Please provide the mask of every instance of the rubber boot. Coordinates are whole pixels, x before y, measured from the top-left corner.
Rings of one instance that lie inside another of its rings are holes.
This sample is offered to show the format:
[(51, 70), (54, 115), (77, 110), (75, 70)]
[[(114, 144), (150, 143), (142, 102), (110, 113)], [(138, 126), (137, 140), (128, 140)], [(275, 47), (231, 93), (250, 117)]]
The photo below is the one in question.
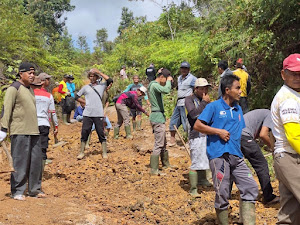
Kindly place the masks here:
[(62, 120), (63, 118), (63, 123), (67, 125), (70, 125), (70, 123), (68, 123), (67, 118), (67, 114), (63, 114)]
[(77, 157), (78, 161), (79, 160), (83, 159), (85, 155), (84, 152), (85, 147), (86, 143), (86, 142), (81, 141), (80, 153), (79, 154)]
[(163, 152), (162, 151), (160, 155), (161, 157), (161, 161), (164, 169), (170, 168), (174, 168), (175, 170), (176, 166), (171, 165), (169, 161), (169, 155), (167, 150)]
[(119, 127), (115, 127), (114, 130), (114, 139), (118, 139), (119, 137), (119, 130), (120, 128)]
[(196, 198), (201, 196), (200, 195), (198, 192), (197, 185), (198, 180), (198, 176), (197, 172), (191, 171), (189, 173), (190, 189), (190, 191), (189, 192), (191, 196)]
[(159, 155), (151, 155), (150, 158), (150, 169), (151, 167), (150, 174), (153, 175), (159, 175), (161, 174), (158, 168), (159, 166)]
[(243, 224), (246, 225), (255, 225), (256, 223), (255, 208), (255, 204), (251, 202), (247, 201), (243, 201), (242, 204), (242, 210)]
[(85, 149), (88, 149), (89, 147), (90, 140), (91, 138), (91, 133), (93, 132), (91, 132), (88, 137), (87, 141), (85, 145)]
[(198, 185), (206, 187), (210, 187), (213, 185), (207, 180), (206, 175), (206, 170), (199, 170), (197, 171), (198, 175)]
[(137, 131), (136, 130), (137, 123), (138, 122), (134, 121), (132, 123), (133, 128), (133, 132)]
[(243, 224), (243, 220), (242, 205), (242, 200), (243, 199), (239, 198), (239, 218), (238, 222), (239, 224)]
[(218, 222), (219, 225), (227, 225), (229, 224), (228, 219), (228, 212), (227, 208), (226, 210), (215, 209), (216, 211)]
[(135, 130), (140, 131), (141, 129), (141, 122), (143, 121), (139, 120), (137, 122), (137, 129)]
[(108, 158), (107, 153), (107, 143), (106, 142), (102, 142), (101, 147), (102, 145), (102, 157), (106, 159)]
[(133, 136), (131, 134), (131, 130), (130, 126), (125, 126), (126, 138), (127, 139), (133, 139)]
[(71, 123), (70, 119), (71, 115), (72, 114), (67, 114), (67, 122), (70, 123)]

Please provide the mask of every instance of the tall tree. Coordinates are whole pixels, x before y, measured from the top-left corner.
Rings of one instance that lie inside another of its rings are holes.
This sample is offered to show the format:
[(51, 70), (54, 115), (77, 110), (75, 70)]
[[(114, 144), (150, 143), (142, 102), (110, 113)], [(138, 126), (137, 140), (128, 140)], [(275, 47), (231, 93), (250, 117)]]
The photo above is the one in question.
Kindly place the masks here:
[(99, 49), (104, 50), (104, 45), (107, 40), (108, 37), (107, 30), (106, 28), (101, 28), (103, 29), (97, 30), (96, 35), (96, 40), (94, 40), (94, 42), (97, 48), (101, 48)]
[(77, 43), (79, 47), (82, 52), (89, 52), (89, 47), (88, 45), (86, 36), (80, 36), (82, 35), (78, 36), (78, 38)]
[(33, 15), (33, 16), (38, 24), (45, 28), (45, 34), (50, 37), (52, 37), (54, 33), (57, 33), (62, 34), (65, 24), (67, 17), (63, 17), (64, 12), (69, 12), (75, 9), (75, 8), (76, 7), (71, 5), (70, 0), (46, 0), (48, 1), (40, 0), (24, 0), (24, 6), (28, 12), (29, 14)]
[(123, 30), (130, 26), (133, 20), (134, 20), (133, 14), (134, 13), (127, 8), (128, 7), (123, 7), (122, 10), (120, 26), (119, 25), (118, 31), (119, 35), (121, 35)]

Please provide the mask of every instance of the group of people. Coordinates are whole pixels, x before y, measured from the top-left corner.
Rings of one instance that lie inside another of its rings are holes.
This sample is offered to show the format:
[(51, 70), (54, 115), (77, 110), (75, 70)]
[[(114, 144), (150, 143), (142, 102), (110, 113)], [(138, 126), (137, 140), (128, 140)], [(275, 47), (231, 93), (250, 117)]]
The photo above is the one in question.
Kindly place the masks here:
[[(256, 139), (260, 138), (270, 149), (274, 150), (274, 167), (279, 183), (280, 201), (281, 206), (278, 215), (278, 224), (300, 224), (299, 177), (296, 172), (299, 167), (300, 155), (299, 131), (300, 113), (300, 54), (293, 54), (284, 59), (281, 74), (284, 84), (273, 99), (271, 109), (257, 109), (249, 111), (247, 98), (251, 88), (250, 78), (241, 58), (236, 61), (236, 70), (231, 71), (226, 61), (222, 60), (217, 64), (220, 77), (218, 99), (212, 102), (209, 95), (211, 84), (204, 78), (197, 78), (190, 73), (190, 63), (184, 61), (180, 65), (180, 75), (177, 81), (178, 85), (177, 100), (169, 125), (170, 137), (169, 147), (176, 146), (175, 130), (181, 125), (188, 134), (190, 150), (191, 164), (189, 175), (190, 185), (190, 193), (194, 198), (199, 196), (197, 185), (213, 186), (216, 193), (214, 206), (220, 224), (228, 224), (228, 209), (233, 181), (240, 192), (240, 221), (244, 224), (255, 224), (255, 205), (258, 195), (258, 186), (243, 158), (248, 159), (257, 174), (263, 194), (264, 203), (268, 205), (278, 203), (279, 199), (273, 192), (267, 162)], [(19, 79), (8, 88), (5, 96), (1, 121), (0, 141), (4, 140), (9, 131), (11, 139), (11, 150), (15, 171), (11, 176), (11, 189), (12, 197), (17, 200), (25, 200), (24, 192), (28, 182), (28, 196), (45, 197), (41, 187), (42, 174), (44, 162), (47, 158), (46, 154), (50, 124), (49, 114), (54, 124), (54, 132), (58, 131), (58, 123), (55, 111), (53, 96), (45, 90), (49, 85), (51, 76), (43, 72), (35, 77), (35, 66), (28, 63), (22, 63), (19, 68)], [(132, 117), (133, 129), (141, 130), (141, 113), (145, 113), (149, 118), (155, 140), (153, 150), (150, 156), (150, 175), (164, 175), (159, 168), (160, 160), (163, 168), (171, 168), (166, 136), (166, 118), (164, 112), (163, 94), (171, 92), (173, 77), (168, 69), (162, 68), (156, 73), (153, 63), (147, 68), (149, 84), (146, 88), (140, 81), (138, 76), (133, 76), (133, 82), (119, 95), (114, 98), (118, 119), (114, 129), (114, 138), (118, 139), (120, 127), (124, 123), (126, 138), (131, 139), (130, 114)], [(84, 158), (84, 153), (93, 125), (102, 147), (102, 158), (108, 158), (106, 139), (104, 129), (106, 118), (104, 114), (104, 107), (107, 103), (107, 92), (113, 83), (112, 79), (94, 67), (88, 73), (89, 84), (85, 85), (72, 97), (82, 105), (81, 117), (82, 122), (81, 141), (78, 159)], [(66, 75), (59, 86), (61, 97), (71, 95), (66, 83), (68, 78)], [(69, 113), (63, 110), (64, 122), (68, 123)], [(143, 98), (150, 108), (150, 114), (142, 105)], [(211, 172), (213, 184), (208, 181), (207, 176)], [(272, 140), (273, 134), (276, 141)]]

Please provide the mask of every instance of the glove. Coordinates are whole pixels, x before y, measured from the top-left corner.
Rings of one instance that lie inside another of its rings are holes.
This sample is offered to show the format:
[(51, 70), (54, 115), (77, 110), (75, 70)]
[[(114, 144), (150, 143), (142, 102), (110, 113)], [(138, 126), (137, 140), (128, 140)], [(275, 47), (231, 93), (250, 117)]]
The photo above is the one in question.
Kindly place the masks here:
[(6, 132), (2, 131), (0, 131), (0, 142), (1, 142), (6, 138), (7, 134)]

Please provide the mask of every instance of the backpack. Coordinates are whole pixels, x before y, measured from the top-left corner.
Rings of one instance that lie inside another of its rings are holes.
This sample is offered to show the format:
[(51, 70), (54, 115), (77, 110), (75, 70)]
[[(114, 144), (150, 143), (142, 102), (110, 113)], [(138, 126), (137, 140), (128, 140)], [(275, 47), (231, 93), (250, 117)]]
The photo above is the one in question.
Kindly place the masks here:
[(112, 101), (113, 101), (115, 104), (118, 99), (123, 93), (121, 93), (113, 97)]
[(66, 96), (65, 99), (65, 105), (64, 105), (66, 112), (70, 112), (75, 109), (76, 105), (75, 100), (76, 99), (70, 96)]

